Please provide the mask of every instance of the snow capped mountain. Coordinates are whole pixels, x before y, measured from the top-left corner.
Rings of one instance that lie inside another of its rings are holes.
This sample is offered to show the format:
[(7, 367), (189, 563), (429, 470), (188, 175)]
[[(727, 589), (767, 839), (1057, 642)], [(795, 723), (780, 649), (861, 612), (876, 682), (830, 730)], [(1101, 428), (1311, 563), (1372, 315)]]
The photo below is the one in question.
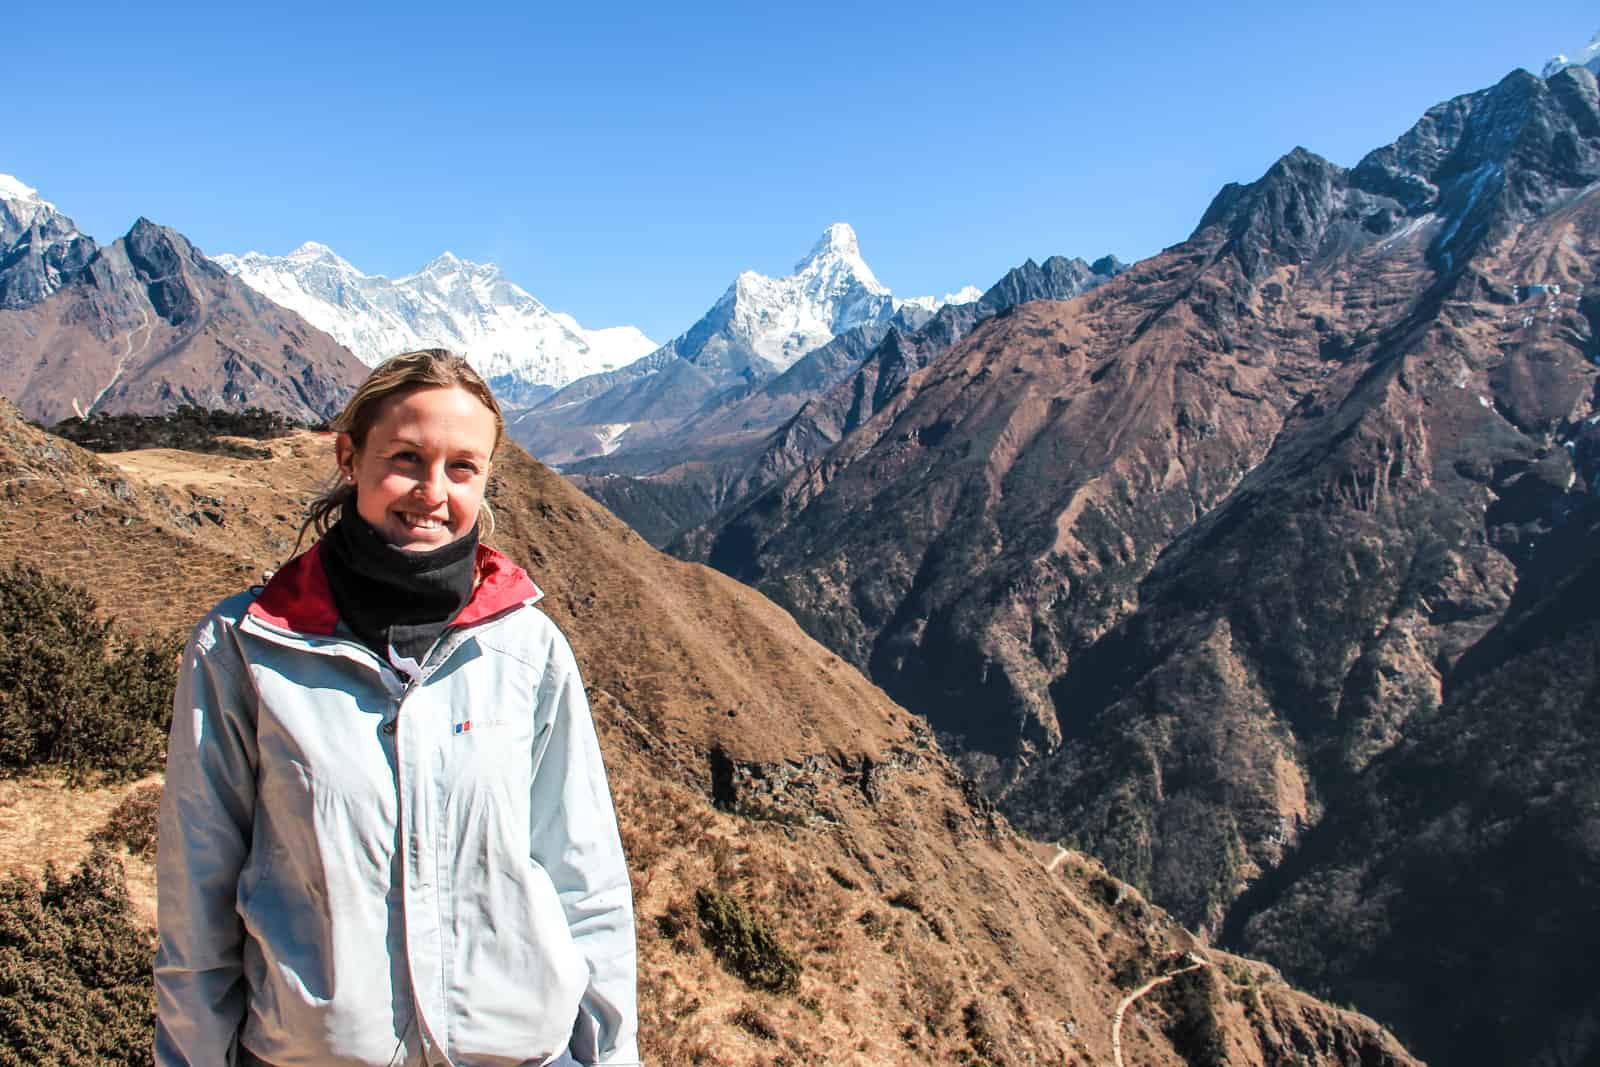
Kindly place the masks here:
[[(623, 453), (638, 455), (698, 418), (702, 419), (777, 378), (842, 335), (849, 335), (834, 359), (859, 358), (892, 327), (908, 332), (922, 326), (942, 302), (976, 300), (982, 295), (971, 286), (945, 298), (896, 299), (863, 260), (855, 231), (846, 223), (832, 223), (790, 275), (774, 278), (752, 271), (741, 272), (714, 305), (689, 328), (649, 356), (620, 371), (582, 378), (509, 420), (511, 435), (546, 463), (561, 465), (586, 458)], [(795, 386), (776, 400), (757, 400), (742, 428), (747, 430), (783, 407), (783, 418), (791, 413), (805, 387)], [(797, 380), (822, 382), (829, 372), (820, 370)]]
[(96, 250), (96, 243), (78, 230), (74, 222), (27, 184), (10, 175), (0, 174), (0, 308), (14, 309), (31, 306), (45, 299), (82, 270)]
[(1600, 75), (1600, 32), (1597, 32), (1586, 47), (1575, 56), (1570, 58), (1564, 54), (1559, 54), (1551, 58), (1545, 65), (1541, 74), (1547, 79), (1565, 68), (1576, 66), (1586, 66), (1590, 71)]
[[(18, 231), (27, 228), (42, 215), (60, 215), (55, 205), (43, 199), (37, 191), (11, 175), (0, 174), (0, 227), (8, 227)], [(0, 228), (0, 233), (7, 232)]]
[(254, 252), (241, 256), (217, 255), (213, 260), (263, 295), (296, 312), (346, 345), (369, 366), (401, 351), (444, 346), (465, 356), (506, 403), (524, 405), (584, 375), (615, 370), (656, 349), (656, 343), (632, 326), (585, 330), (569, 315), (551, 311), (527, 292), (504, 277), (497, 265), (472, 263), (446, 252), (414, 274), (394, 280), (362, 272), (325, 245), (308, 241), (286, 256), (276, 257)]
[(896, 310), (908, 306), (918, 307), (931, 314), (937, 311), (941, 306), (974, 303), (982, 298), (984, 291), (970, 284), (955, 292), (946, 294), (939, 298), (929, 296), (906, 298), (895, 298), (894, 302)]
[(912, 303), (933, 312), (942, 303), (979, 299), (981, 293), (971, 286), (940, 301), (930, 297), (897, 300), (878, 279), (862, 257), (856, 233), (847, 223), (832, 223), (790, 275), (775, 279), (753, 271), (742, 272), (704, 318), (674, 343), (678, 354), (702, 366), (718, 366), (739, 371), (753, 356), (770, 372), (783, 372), (803, 356), (851, 328), (888, 321), (899, 307)]

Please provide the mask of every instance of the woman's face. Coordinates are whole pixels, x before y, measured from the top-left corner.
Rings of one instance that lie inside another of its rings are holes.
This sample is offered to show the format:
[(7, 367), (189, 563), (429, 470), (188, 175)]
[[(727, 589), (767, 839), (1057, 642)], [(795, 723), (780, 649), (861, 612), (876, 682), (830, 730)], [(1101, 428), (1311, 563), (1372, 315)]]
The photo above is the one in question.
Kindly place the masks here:
[(359, 452), (347, 434), (338, 434), (336, 449), (339, 468), (356, 489), (356, 511), (387, 543), (412, 551), (435, 549), (466, 535), (474, 525), (484, 495), (495, 438), (495, 421), (492, 412), (468, 391), (455, 386), (419, 388), (385, 398)]

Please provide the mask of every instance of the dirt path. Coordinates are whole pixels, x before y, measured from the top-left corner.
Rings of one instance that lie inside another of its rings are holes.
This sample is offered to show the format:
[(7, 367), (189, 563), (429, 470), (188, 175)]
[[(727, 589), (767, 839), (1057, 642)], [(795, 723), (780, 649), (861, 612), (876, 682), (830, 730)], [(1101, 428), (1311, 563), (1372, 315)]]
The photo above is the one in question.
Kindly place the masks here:
[[(141, 324), (130, 332), (127, 339), (127, 348), (117, 363), (112, 376), (105, 386), (96, 394), (87, 407), (86, 414), (92, 414), (95, 407), (122, 375), (128, 363), (135, 354), (142, 353), (152, 337), (153, 326), (148, 312), (142, 307), (138, 309), (142, 319)], [(142, 328), (145, 337), (136, 350), (134, 346), (133, 338)], [(74, 397), (74, 408), (77, 403)]]
[(1155, 988), (1170, 981), (1183, 974), (1212, 965), (1206, 961), (1200, 961), (1164, 975), (1152, 979), (1122, 999), (1115, 1012), (1112, 1029), (1112, 1043), (1114, 1062), (1114, 1067), (1124, 1067), (1122, 1053), (1121, 1030), (1126, 1011), (1132, 1004)]

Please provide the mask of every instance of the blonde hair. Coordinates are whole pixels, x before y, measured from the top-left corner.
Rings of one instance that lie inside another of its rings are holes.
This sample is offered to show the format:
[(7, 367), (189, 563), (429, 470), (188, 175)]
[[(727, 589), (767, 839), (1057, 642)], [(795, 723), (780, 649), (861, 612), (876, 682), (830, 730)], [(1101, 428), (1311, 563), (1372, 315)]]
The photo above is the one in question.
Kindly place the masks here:
[[(347, 403), (343, 410), (330, 422), (330, 429), (348, 436), (356, 452), (361, 451), (386, 399), (422, 388), (461, 388), (479, 400), (493, 414), (496, 451), (504, 433), (504, 421), (498, 402), (482, 377), (462, 358), (441, 347), (407, 352), (393, 357), (376, 366)], [(355, 501), (355, 487), (337, 475), (310, 504), (291, 555), (297, 555), (308, 530), (320, 538), (337, 521), (346, 503)], [(493, 534), (494, 516), (485, 500), (480, 511), (487, 522), (486, 534)]]

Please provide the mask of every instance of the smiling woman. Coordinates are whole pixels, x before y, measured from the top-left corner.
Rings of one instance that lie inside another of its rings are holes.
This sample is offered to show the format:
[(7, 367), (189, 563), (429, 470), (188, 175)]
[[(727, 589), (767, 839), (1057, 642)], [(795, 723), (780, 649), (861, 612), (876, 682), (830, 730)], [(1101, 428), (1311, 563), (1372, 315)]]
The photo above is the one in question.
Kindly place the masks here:
[(515, 1067), (580, 1063), (636, 1067), (635, 955), (631, 892), (606, 779), (580, 676), (564, 637), (533, 604), (541, 595), (520, 567), (479, 541), (479, 515), (502, 422), (492, 394), (466, 362), (439, 349), (401, 355), (375, 369), (336, 421), (339, 482), (314, 503), (306, 525), (321, 536), (261, 588), (223, 601), (195, 630), (180, 666), (159, 840), (156, 1065), (339, 1063), (380, 1067), (462, 1064)]
[(461, 386), (440, 386), (389, 396), (378, 405), (376, 416), (359, 445), (348, 429), (337, 438), (337, 461), (346, 482), (354, 488), (357, 513), (386, 541), (398, 548), (420, 551), (438, 547), (464, 536), (478, 520), (489, 473), (490, 459), (501, 431), (495, 414)]

